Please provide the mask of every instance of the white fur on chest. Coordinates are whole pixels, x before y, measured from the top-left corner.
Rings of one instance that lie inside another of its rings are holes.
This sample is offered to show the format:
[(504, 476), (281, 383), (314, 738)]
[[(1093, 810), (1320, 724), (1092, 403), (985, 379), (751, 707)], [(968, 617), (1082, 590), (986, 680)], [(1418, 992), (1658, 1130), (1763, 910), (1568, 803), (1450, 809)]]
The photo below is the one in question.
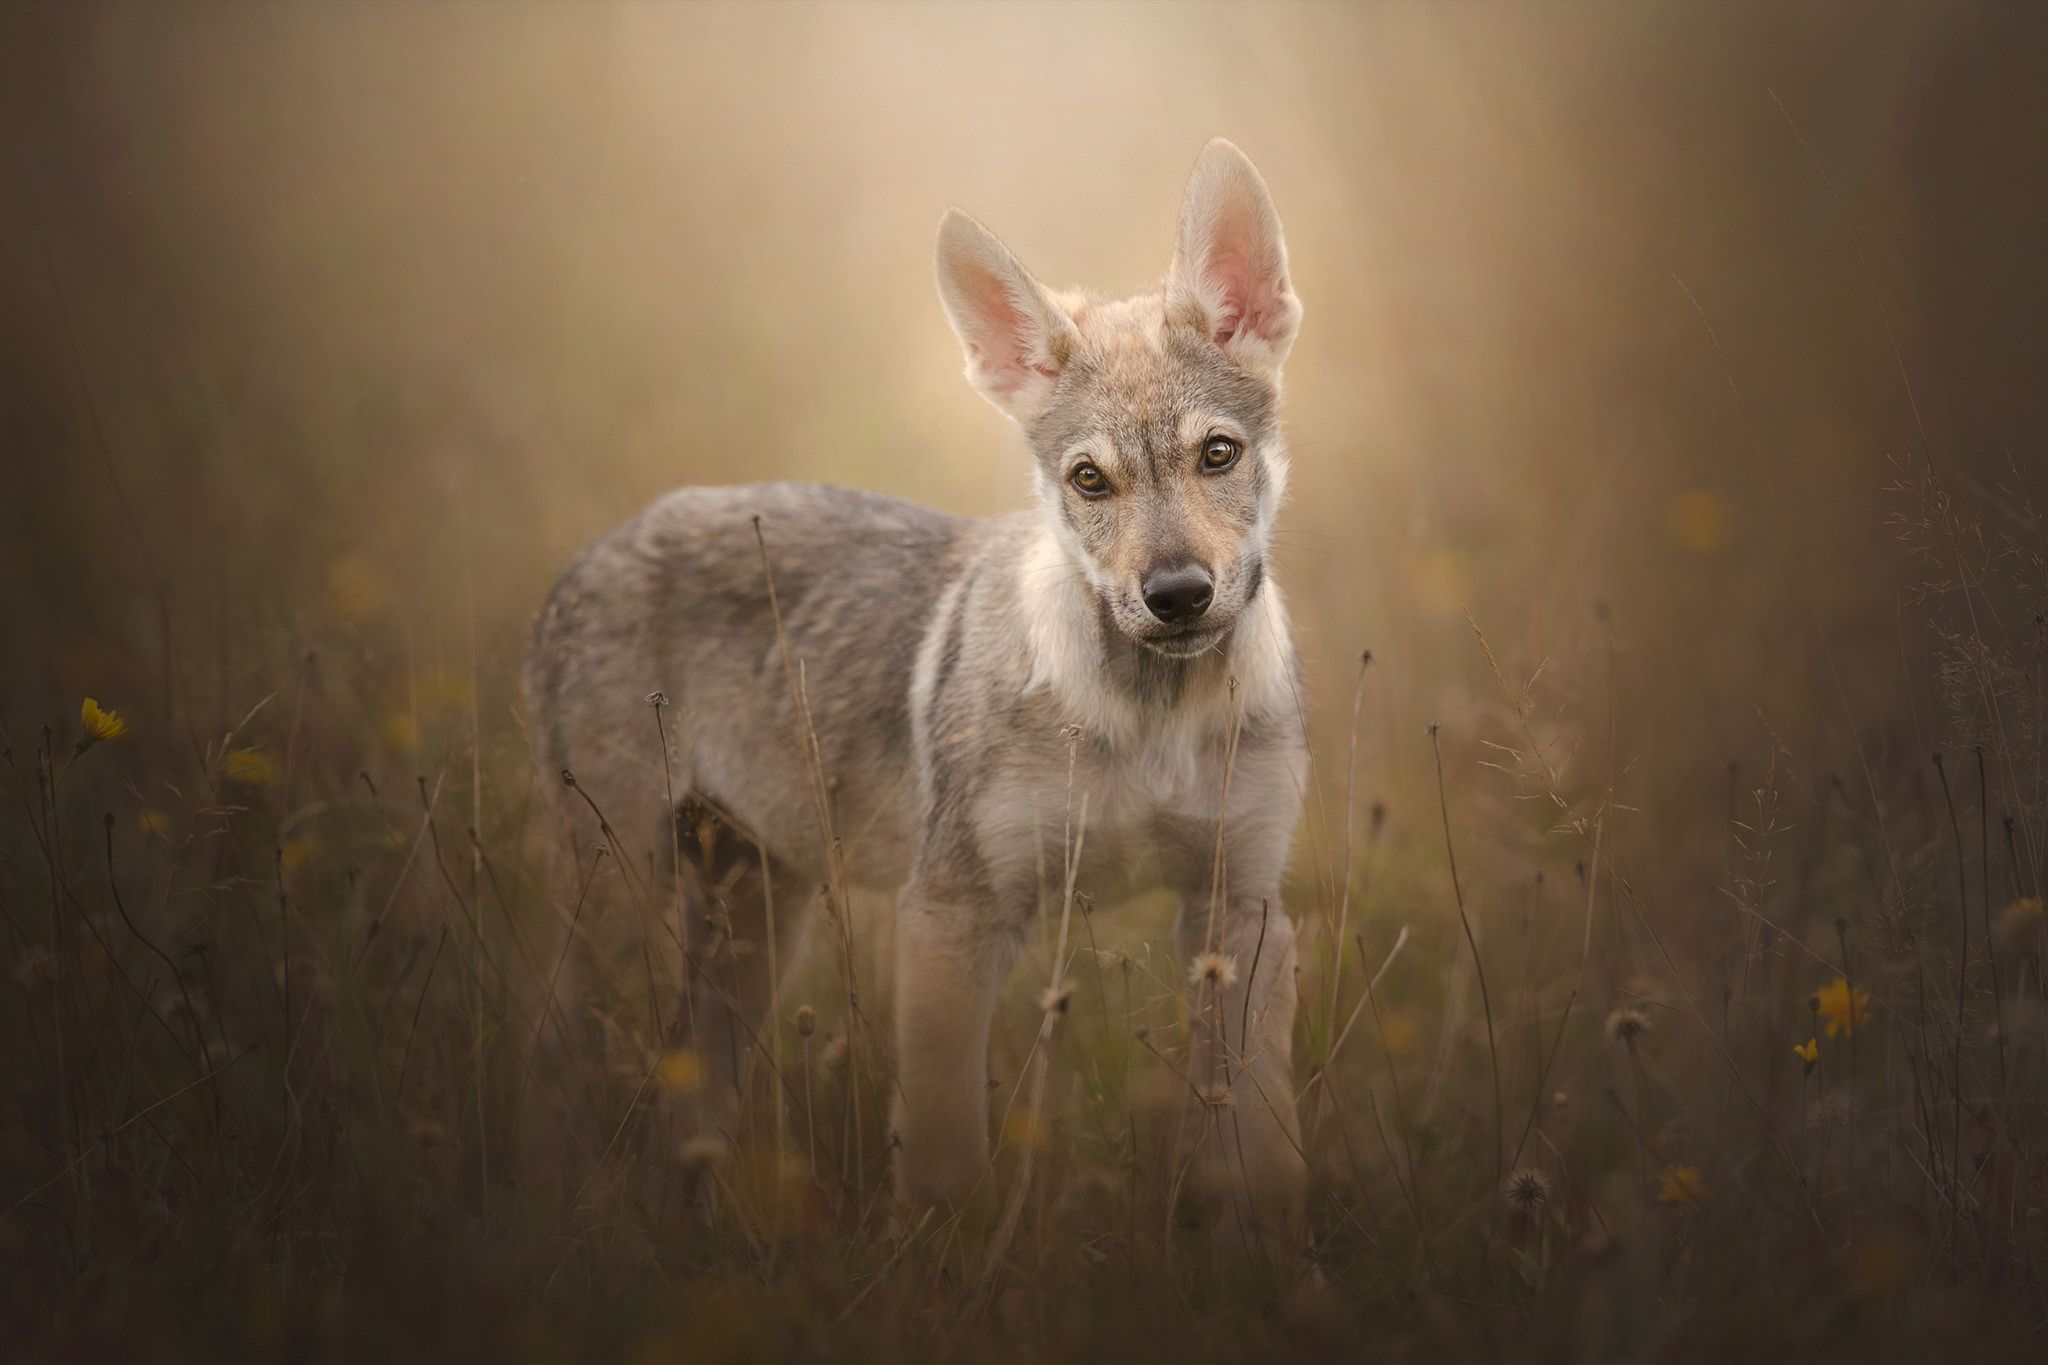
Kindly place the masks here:
[(1292, 708), (1292, 650), (1287, 613), (1277, 584), (1269, 581), (1242, 613), (1224, 646), (1226, 663), (1211, 683), (1194, 689), (1168, 706), (1141, 701), (1120, 691), (1107, 676), (1085, 579), (1053, 534), (1041, 535), (1026, 555), (1021, 580), (1031, 588), (1024, 595), (1031, 672), (1026, 691), (1047, 694), (1066, 723), (1077, 725), (1098, 746), (1115, 755), (1118, 764), (1155, 782), (1185, 783), (1204, 751), (1222, 742), (1239, 715), (1283, 713)]
[[(1071, 777), (1065, 752), (1056, 763), (1025, 765), (987, 792), (982, 825), (1011, 854), (1057, 870), (1061, 863), (1069, 811), (1080, 828), (1084, 882), (1103, 894), (1143, 891), (1160, 882), (1159, 831), (1172, 823), (1216, 824), (1224, 817), (1230, 744), (1242, 735), (1243, 717), (1293, 709), (1291, 649), (1286, 614), (1276, 589), (1270, 583), (1233, 630), (1225, 666), (1213, 684), (1191, 691), (1175, 704), (1146, 706), (1116, 689), (1106, 676), (1084, 607), (1043, 592), (1027, 600), (1033, 670), (1030, 690), (1046, 697), (1064, 725), (1079, 728), (1061, 742), (1073, 744)], [(1061, 554), (1049, 537), (1032, 558)], [(1235, 763), (1268, 766), (1240, 749)], [(1026, 571), (1044, 575), (1056, 566), (1048, 559)]]

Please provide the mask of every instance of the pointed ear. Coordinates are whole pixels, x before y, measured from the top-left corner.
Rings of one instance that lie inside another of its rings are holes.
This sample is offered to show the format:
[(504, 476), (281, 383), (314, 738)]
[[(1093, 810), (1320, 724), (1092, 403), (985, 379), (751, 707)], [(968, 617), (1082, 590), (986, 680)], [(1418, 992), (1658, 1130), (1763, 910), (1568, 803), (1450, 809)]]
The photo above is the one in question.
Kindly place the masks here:
[(936, 252), (937, 285), (947, 316), (967, 355), (967, 377), (995, 406), (1022, 424), (1041, 414), (1054, 391), (1061, 370), (1078, 345), (1080, 336), (1069, 314), (1029, 275), (1005, 246), (976, 220), (957, 208), (949, 210), (940, 224)]
[(1277, 373), (1298, 331), (1302, 308), (1291, 287), (1281, 226), (1262, 177), (1235, 145), (1220, 138), (1211, 141), (1199, 157), (1184, 195), (1175, 254), (1168, 273), (1166, 299), (1169, 318), (1198, 328), (1246, 368)]

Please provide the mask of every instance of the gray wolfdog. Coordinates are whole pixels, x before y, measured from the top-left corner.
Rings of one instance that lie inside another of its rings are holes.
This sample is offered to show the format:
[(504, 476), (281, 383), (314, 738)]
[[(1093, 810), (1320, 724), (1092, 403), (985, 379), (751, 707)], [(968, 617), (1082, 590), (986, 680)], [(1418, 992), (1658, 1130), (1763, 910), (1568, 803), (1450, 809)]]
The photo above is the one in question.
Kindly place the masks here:
[[(990, 1172), (987, 1047), (998, 991), (1041, 907), (1060, 904), (1067, 851), (1079, 844), (1074, 884), (1099, 902), (1162, 886), (1178, 894), (1194, 1046), (1188, 1076), (1217, 1113), (1208, 1161), (1239, 1207), (1284, 1220), (1297, 1208), (1303, 1173), (1289, 1064), (1297, 969), (1293, 926), (1279, 898), (1306, 767), (1296, 657), (1268, 553), (1288, 469), (1280, 418), (1280, 370), (1301, 319), (1278, 220), (1262, 178), (1238, 148), (1220, 139), (1206, 146), (1187, 184), (1172, 262), (1160, 289), (1125, 301), (1047, 289), (979, 222), (955, 209), (942, 218), (935, 251), (939, 293), (977, 389), (1023, 431), (1034, 466), (1037, 507), (987, 519), (964, 519), (873, 493), (795, 484), (681, 488), (583, 550), (561, 576), (534, 631), (526, 683), (535, 748), (572, 856), (609, 837), (658, 854), (675, 880), (649, 902), (680, 907), (690, 1034), (708, 1073), (693, 1119), (705, 1134), (733, 1133), (742, 1066), (770, 1012), (768, 942), (787, 952), (821, 883), (896, 889), (894, 1129), (898, 1191), (915, 1205), (964, 1206)], [(648, 708), (665, 695), (663, 753)]]

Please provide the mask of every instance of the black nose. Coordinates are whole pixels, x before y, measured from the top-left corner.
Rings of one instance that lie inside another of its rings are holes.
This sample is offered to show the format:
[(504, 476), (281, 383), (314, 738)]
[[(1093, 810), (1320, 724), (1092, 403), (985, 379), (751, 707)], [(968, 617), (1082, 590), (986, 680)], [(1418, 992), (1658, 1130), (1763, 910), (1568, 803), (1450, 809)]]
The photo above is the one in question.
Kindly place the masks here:
[(1166, 569), (1156, 569), (1146, 575), (1141, 586), (1144, 602), (1150, 612), (1161, 622), (1176, 625), (1188, 624), (1202, 616), (1213, 599), (1213, 579), (1200, 566), (1188, 565)]

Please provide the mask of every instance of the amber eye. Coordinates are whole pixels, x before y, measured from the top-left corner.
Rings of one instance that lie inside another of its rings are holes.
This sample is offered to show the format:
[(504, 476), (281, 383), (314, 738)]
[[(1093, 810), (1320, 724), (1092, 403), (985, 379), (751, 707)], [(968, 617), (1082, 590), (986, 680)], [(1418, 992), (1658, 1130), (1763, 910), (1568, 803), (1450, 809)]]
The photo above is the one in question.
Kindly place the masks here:
[(1085, 496), (1093, 498), (1105, 496), (1111, 491), (1109, 481), (1099, 468), (1092, 463), (1084, 462), (1075, 467), (1070, 476), (1070, 483)]
[(1220, 472), (1233, 466), (1241, 456), (1242, 446), (1236, 441), (1226, 436), (1212, 436), (1205, 443), (1202, 451), (1201, 464), (1205, 472)]

